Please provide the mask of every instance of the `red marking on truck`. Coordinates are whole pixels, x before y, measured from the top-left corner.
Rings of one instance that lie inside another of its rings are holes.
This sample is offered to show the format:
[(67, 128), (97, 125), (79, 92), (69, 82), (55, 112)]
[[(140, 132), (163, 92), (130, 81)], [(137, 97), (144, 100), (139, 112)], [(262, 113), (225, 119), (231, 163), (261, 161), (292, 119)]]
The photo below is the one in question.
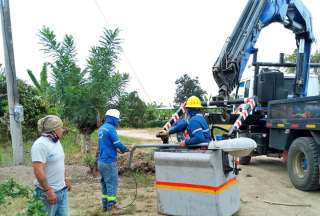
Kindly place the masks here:
[(267, 128), (272, 128), (272, 123), (271, 122), (267, 122), (266, 125)]
[(293, 123), (290, 125), (290, 129), (291, 128), (295, 129), (300, 128), (300, 125), (296, 123)]

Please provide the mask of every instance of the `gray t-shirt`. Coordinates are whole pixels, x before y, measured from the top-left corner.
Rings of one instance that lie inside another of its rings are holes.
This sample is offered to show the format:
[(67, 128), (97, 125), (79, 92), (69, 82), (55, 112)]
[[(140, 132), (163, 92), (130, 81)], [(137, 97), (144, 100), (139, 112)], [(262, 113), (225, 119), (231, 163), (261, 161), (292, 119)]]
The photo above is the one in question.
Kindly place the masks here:
[[(56, 191), (60, 190), (65, 187), (65, 169), (64, 160), (65, 156), (60, 140), (55, 143), (50, 140), (46, 137), (39, 137), (33, 144), (31, 150), (31, 156), (32, 162), (37, 162), (35, 161), (41, 162), (45, 164), (45, 168), (44, 169), (46, 178), (49, 186)], [(42, 188), (38, 182), (36, 178), (35, 183), (36, 186)]]

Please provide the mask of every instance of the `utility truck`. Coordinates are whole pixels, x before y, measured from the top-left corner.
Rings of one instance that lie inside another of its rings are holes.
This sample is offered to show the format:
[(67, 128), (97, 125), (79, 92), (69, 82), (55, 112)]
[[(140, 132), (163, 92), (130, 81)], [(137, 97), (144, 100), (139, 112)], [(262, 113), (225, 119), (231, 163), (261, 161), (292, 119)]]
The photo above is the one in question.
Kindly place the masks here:
[[(246, 5), (231, 35), (227, 39), (212, 69), (214, 79), (219, 88), (218, 95), (202, 103), (207, 108), (218, 107), (219, 112), (209, 112), (210, 108), (204, 111), (211, 129), (212, 138), (215, 139), (214, 132), (216, 128), (225, 131), (224, 139), (232, 139), (238, 137), (245, 137), (253, 139), (258, 145), (250, 156), (240, 157), (240, 164), (249, 164), (252, 156), (264, 155), (283, 158), (286, 162), (290, 180), (297, 189), (308, 191), (320, 189), (320, 106), (319, 85), (317, 77), (310, 74), (310, 68), (320, 68), (320, 63), (310, 63), (311, 47), (315, 39), (313, 34), (311, 14), (301, 0), (248, 0)], [(279, 62), (258, 62), (258, 49), (254, 47), (262, 29), (275, 22), (280, 23), (286, 28), (292, 31), (295, 37), (297, 49), (297, 62), (285, 62), (284, 54), (280, 54)], [(252, 65), (255, 71), (251, 79), (243, 80), (243, 74), (250, 56), (252, 56)], [(164, 129), (169, 129), (184, 113), (183, 105), (176, 112), (170, 120), (164, 125)], [(295, 74), (287, 76), (280, 71), (286, 67), (295, 69)], [(235, 88), (235, 97), (231, 97), (232, 92)], [(226, 129), (224, 125), (231, 125), (230, 129)], [(163, 143), (169, 140), (163, 137)]]
[[(208, 107), (220, 107), (222, 111), (218, 113), (207, 113), (207, 117), (212, 129), (218, 128), (226, 131), (225, 138), (244, 137), (255, 139), (257, 147), (250, 156), (240, 158), (240, 164), (249, 164), (252, 156), (262, 155), (282, 157), (286, 160), (290, 180), (296, 188), (306, 191), (320, 189), (319, 175), (320, 165), (320, 96), (314, 96), (319, 94), (318, 78), (314, 75), (310, 75), (310, 67), (319, 67), (320, 64), (310, 64), (311, 46), (315, 40), (312, 29), (312, 20), (309, 11), (300, 0), (249, 0), (242, 13), (240, 18), (231, 35), (225, 43), (212, 69), (214, 78), (219, 88), (218, 96), (212, 98), (202, 104)], [(258, 50), (254, 47), (259, 36), (260, 31), (273, 22), (279, 22), (286, 28), (292, 31), (296, 39), (297, 51), (297, 62), (291, 63), (284, 61), (284, 55), (280, 53), (280, 61), (275, 63), (258, 61)], [(242, 77), (244, 70), (251, 55), (254, 68), (254, 75), (247, 80)], [(295, 67), (295, 75), (285, 75), (279, 70), (287, 67)], [(232, 124), (231, 128), (227, 131), (221, 124)], [(236, 93), (232, 100), (230, 96), (234, 88)]]

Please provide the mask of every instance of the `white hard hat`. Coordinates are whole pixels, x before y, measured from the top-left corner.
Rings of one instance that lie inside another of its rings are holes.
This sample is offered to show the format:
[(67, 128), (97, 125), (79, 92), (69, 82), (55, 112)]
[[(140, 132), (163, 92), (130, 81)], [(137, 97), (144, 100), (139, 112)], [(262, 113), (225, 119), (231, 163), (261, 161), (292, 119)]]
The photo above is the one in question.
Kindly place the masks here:
[(111, 116), (119, 119), (120, 117), (120, 112), (116, 109), (109, 109), (106, 113), (105, 115), (107, 116)]

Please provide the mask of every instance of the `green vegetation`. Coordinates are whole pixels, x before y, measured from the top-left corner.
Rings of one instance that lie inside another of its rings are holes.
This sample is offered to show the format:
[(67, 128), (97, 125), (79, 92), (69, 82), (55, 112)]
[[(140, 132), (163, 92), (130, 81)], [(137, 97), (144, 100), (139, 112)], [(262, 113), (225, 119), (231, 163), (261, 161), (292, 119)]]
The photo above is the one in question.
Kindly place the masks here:
[(11, 146), (4, 145), (6, 146), (0, 146), (0, 166), (4, 166), (11, 165), (12, 163), (12, 150)]
[[(40, 96), (35, 88), (25, 83), (24, 81), (18, 80), (18, 87), (20, 102), (24, 108), (24, 121), (22, 122), (23, 136), (23, 140), (33, 139), (37, 134), (37, 123), (38, 119), (42, 117), (48, 113), (48, 110), (46, 106), (45, 100)], [(0, 138), (1, 136), (0, 143), (4, 142), (8, 139), (9, 129), (9, 118), (7, 98), (3, 96), (0, 100), (0, 108), (4, 112), (2, 118), (0, 115)], [(6, 88), (5, 84), (6, 82), (4, 74), (0, 72), (0, 88), (4, 87), (4, 93), (6, 93)]]
[(150, 127), (162, 127), (165, 122), (159, 119), (160, 116), (155, 103), (147, 104), (139, 98), (138, 94), (135, 90), (133, 92), (122, 95), (118, 103), (118, 106), (121, 113), (121, 120), (120, 125), (123, 127), (143, 128)]
[[(9, 180), (5, 182), (0, 184), (0, 210), (6, 206), (13, 204), (16, 200), (20, 198), (24, 198), (27, 199), (27, 208), (17, 213), (16, 216), (46, 216), (47, 214), (45, 205), (38, 199), (33, 195), (33, 192), (31, 188), (24, 186), (21, 185), (17, 183), (12, 179), (9, 179)], [(8, 201), (10, 198), (10, 202)]]
[(146, 175), (145, 173), (139, 172), (126, 171), (123, 175), (125, 177), (124, 180), (127, 188), (131, 189), (135, 189), (135, 182), (131, 179), (133, 178), (132, 175), (133, 175), (137, 183), (138, 187), (152, 187), (154, 183), (154, 176), (152, 175)]
[[(295, 49), (292, 54), (286, 55), (285, 56), (285, 61), (287, 62), (296, 63), (297, 61), (297, 53), (298, 51), (299, 50)], [(316, 50), (314, 54), (311, 55), (310, 63), (320, 63), (320, 50)], [(286, 72), (289, 73), (295, 73), (296, 68), (286, 68)], [(311, 71), (313, 70), (315, 74), (319, 75), (320, 71), (320, 69), (318, 68), (313, 68), (315, 69), (311, 69)]]
[(83, 160), (85, 164), (85, 165), (89, 167), (91, 169), (93, 169), (95, 167), (96, 163), (96, 156), (92, 154), (88, 153), (86, 154), (85, 155)]
[[(67, 164), (71, 164), (85, 159), (83, 153), (94, 153), (97, 140), (96, 130), (102, 123), (106, 110), (110, 108), (118, 108), (121, 112), (121, 127), (145, 128), (150, 127), (162, 127), (175, 110), (160, 110), (156, 103), (145, 103), (135, 91), (129, 93), (125, 90), (129, 79), (128, 74), (119, 72), (116, 67), (120, 57), (122, 40), (119, 29), (105, 29), (98, 43), (89, 50), (89, 54), (84, 68), (79, 68), (75, 40), (72, 35), (65, 35), (60, 42), (57, 36), (49, 27), (43, 27), (38, 34), (43, 53), (48, 57), (41, 67), (40, 78), (36, 77), (33, 71), (27, 70), (33, 84), (32, 86), (18, 79), (18, 89), (20, 97), (20, 103), (24, 106), (23, 136), (26, 165), (30, 163), (30, 150), (32, 143), (38, 138), (37, 121), (46, 115), (53, 114), (60, 116), (63, 120), (66, 127), (70, 128), (69, 134), (62, 139)], [(3, 70), (0, 70), (0, 166), (11, 164), (12, 159), (9, 126), (9, 117), (6, 90), (6, 82)], [(124, 143), (137, 144), (145, 142), (134, 138), (122, 138)]]
[[(80, 146), (77, 142), (77, 138), (78, 134), (77, 129), (73, 128), (71, 128), (67, 134), (62, 138), (61, 142), (63, 146), (65, 154), (65, 160), (67, 164), (72, 164), (78, 161), (78, 157), (80, 157), (79, 152), (80, 154)], [(4, 166), (11, 165), (12, 163), (12, 152), (11, 143), (7, 142), (9, 143), (0, 143), (0, 166)], [(25, 142), (24, 147), (24, 160), (26, 165), (31, 164), (31, 157), (30, 153), (32, 144), (35, 140), (36, 138), (31, 141)]]
[[(119, 59), (119, 55), (122, 49), (118, 29), (113, 30), (105, 29), (98, 45), (91, 48), (86, 67), (82, 70), (77, 63), (77, 55), (75, 42), (72, 35), (65, 35), (63, 41), (59, 42), (54, 32), (47, 27), (43, 27), (40, 32), (40, 42), (43, 48), (44, 53), (49, 56), (48, 61), (49, 69), (44, 65), (40, 83), (36, 80), (31, 71), (28, 72), (33, 82), (39, 91), (46, 95), (49, 92), (50, 96), (45, 98), (50, 98), (50, 107), (54, 106), (62, 118), (76, 127), (80, 133), (80, 137), (79, 141), (81, 144), (83, 152), (91, 152), (90, 134), (97, 128), (101, 121), (101, 117), (107, 107), (111, 107), (123, 91), (128, 79), (128, 74), (122, 74), (117, 71), (115, 65)], [(48, 71), (54, 80), (51, 84), (46, 80), (48, 76)], [(45, 91), (49, 89), (53, 91)]]

